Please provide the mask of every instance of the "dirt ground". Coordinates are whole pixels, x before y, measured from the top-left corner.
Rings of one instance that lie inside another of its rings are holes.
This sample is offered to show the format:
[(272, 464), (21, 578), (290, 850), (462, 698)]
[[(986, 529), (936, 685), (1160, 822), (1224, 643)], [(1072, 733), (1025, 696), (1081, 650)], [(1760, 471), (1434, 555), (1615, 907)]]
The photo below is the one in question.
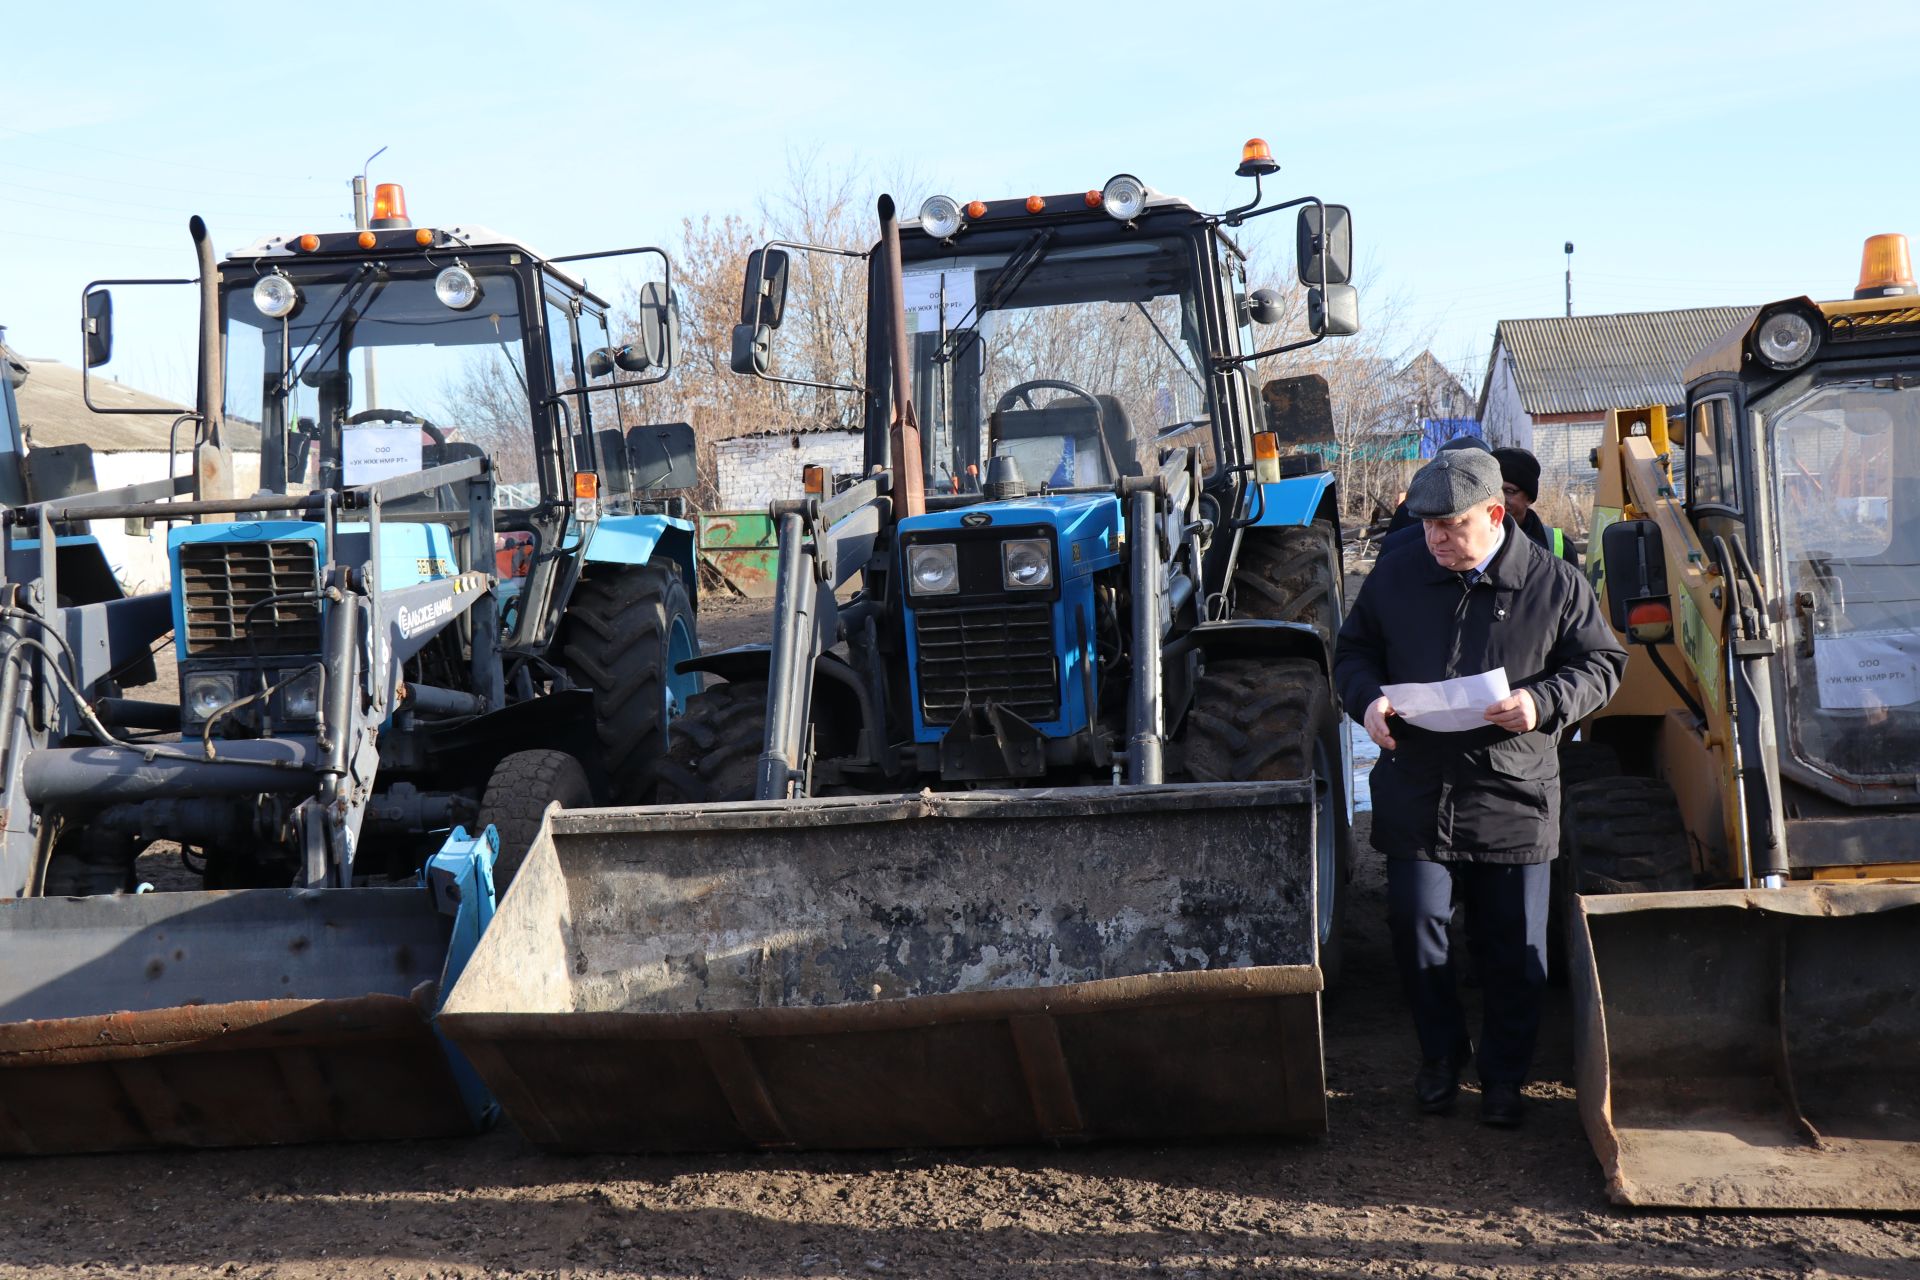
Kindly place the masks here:
[[(1409, 1100), (1416, 1050), (1392, 975), (1383, 922), (1382, 866), (1365, 851), (1352, 915), (1347, 979), (1325, 1004), (1331, 1133), (1319, 1142), (672, 1158), (561, 1158), (538, 1153), (507, 1126), (471, 1141), (0, 1161), (0, 1275), (343, 1277), (627, 1275), (670, 1277), (1007, 1277), (1301, 1275), (1480, 1277), (1920, 1277), (1920, 1216), (1654, 1213), (1611, 1208), (1574, 1110), (1566, 997), (1554, 992), (1525, 1127), (1514, 1133), (1481, 1127), (1470, 1091), (1453, 1117), (1420, 1117)], [(718, 601), (701, 618), (708, 648), (764, 638), (764, 606)]]

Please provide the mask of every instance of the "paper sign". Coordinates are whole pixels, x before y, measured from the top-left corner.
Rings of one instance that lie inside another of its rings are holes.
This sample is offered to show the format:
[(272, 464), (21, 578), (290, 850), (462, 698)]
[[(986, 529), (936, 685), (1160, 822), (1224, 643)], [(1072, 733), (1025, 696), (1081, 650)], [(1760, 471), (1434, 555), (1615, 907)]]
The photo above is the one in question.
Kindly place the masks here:
[(341, 434), (345, 485), (358, 486), (397, 476), (416, 473), (422, 469), (422, 433), (416, 425), (384, 427), (363, 426), (344, 428)]
[(1820, 706), (1824, 709), (1862, 709), (1907, 706), (1920, 700), (1920, 636), (1910, 632), (1875, 632), (1871, 633), (1821, 634), (1814, 637), (1814, 656)]
[(1383, 684), (1381, 691), (1389, 700), (1393, 713), (1414, 726), (1434, 732), (1461, 732), (1489, 727), (1484, 714), (1488, 706), (1509, 696), (1511, 692), (1504, 668), (1434, 683)]
[(903, 277), (907, 329), (909, 333), (938, 332), (941, 327), (942, 291), (944, 287), (944, 319), (946, 329), (957, 328), (975, 304), (974, 271), (964, 270), (905, 273)]

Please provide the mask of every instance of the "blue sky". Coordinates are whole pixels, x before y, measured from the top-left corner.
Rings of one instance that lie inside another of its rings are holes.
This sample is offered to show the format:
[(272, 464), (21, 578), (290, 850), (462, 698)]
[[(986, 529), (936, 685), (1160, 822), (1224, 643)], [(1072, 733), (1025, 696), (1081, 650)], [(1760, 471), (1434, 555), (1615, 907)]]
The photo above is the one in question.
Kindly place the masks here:
[[(1370, 286), (1362, 311), (1456, 365), (1483, 361), (1496, 320), (1562, 311), (1562, 242), (1574, 240), (1574, 306), (1585, 313), (1849, 294), (1864, 236), (1890, 230), (1920, 236), (1920, 171), (1904, 88), (1919, 72), (1920, 4), (1556, 5), (998, 3), (609, 5), (549, 0), (509, 5), (71, 5), (8, 13), (0, 89), (0, 319), (21, 351), (77, 362), (78, 291), (92, 277), (192, 275), (186, 216), (203, 213), (222, 252), (266, 234), (350, 225), (350, 178), (379, 146), (373, 180), (404, 181), (416, 223), (483, 222), (554, 254), (673, 240), (682, 216), (751, 210), (798, 155), (875, 174), (909, 173), (962, 199), (1084, 189), (1121, 170), (1216, 209), (1241, 200), (1246, 185), (1231, 175), (1245, 137), (1265, 136), (1284, 168), (1271, 192), (1347, 202)], [(1267, 277), (1291, 270), (1284, 227), (1264, 242)]]

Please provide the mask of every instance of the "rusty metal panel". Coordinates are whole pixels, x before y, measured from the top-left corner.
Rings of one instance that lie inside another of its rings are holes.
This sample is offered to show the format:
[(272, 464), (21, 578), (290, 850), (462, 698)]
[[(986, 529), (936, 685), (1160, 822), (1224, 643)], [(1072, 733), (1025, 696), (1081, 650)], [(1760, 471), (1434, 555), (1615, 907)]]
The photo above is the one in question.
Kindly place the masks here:
[(1313, 791), (1302, 782), (936, 794), (553, 813), (439, 1019), (526, 1136), (553, 1149), (643, 1151), (990, 1144), (1232, 1134), (1320, 1134), (1326, 1121), (1315, 922)]
[(776, 530), (769, 511), (763, 509), (746, 511), (717, 511), (700, 513), (697, 517), (698, 556), (743, 595), (750, 598), (772, 598), (774, 591), (778, 554)]
[(1724, 890), (1581, 897), (1570, 936), (1581, 1115), (1617, 1203), (1708, 1208), (1920, 1210), (1920, 885), (1888, 883), (1795, 884), (1779, 890)]
[(448, 1135), (473, 1130), (444, 1049), (430, 1023), (446, 955), (445, 926), (425, 888), (174, 893), (0, 902), (0, 1153), (24, 1154)]

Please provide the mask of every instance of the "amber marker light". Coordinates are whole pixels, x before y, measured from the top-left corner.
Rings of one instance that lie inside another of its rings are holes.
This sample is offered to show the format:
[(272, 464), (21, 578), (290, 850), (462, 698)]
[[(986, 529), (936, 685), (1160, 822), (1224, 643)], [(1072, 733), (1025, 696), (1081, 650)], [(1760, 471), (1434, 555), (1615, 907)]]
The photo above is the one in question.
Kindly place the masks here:
[(968, 203), (965, 208), (966, 215), (969, 219), (976, 220), (985, 216), (987, 212), (987, 206), (984, 201), (974, 200)]
[(599, 492), (599, 478), (597, 473), (589, 471), (574, 472), (573, 485), (575, 499), (588, 500), (597, 499)]
[(1025, 202), (1026, 210), (1031, 214), (1037, 214), (1045, 210), (1045, 200), (1037, 195), (1030, 195)]
[(375, 233), (370, 230), (363, 230), (358, 233), (357, 242), (361, 248), (370, 250), (375, 247), (377, 240)]
[(414, 238), (417, 245), (428, 247), (434, 243), (435, 233), (432, 229), (422, 228), (415, 231)]
[(1088, 190), (1085, 194), (1084, 198), (1086, 206), (1091, 209), (1098, 209), (1102, 207), (1104, 200), (1102, 192), (1098, 190)]
[(1256, 432), (1253, 437), (1253, 447), (1256, 482), (1264, 484), (1278, 483), (1281, 478), (1279, 462), (1279, 445), (1277, 433), (1270, 431)]
[(318, 249), (320, 243), (318, 235), (308, 233), (300, 236), (296, 242), (298, 249), (303, 252), (311, 253)]
[(1279, 167), (1273, 156), (1270, 148), (1264, 139), (1255, 137), (1248, 140), (1243, 146), (1241, 162), (1236, 172), (1237, 176), (1246, 177), (1260, 176), (1277, 172)]
[(816, 498), (824, 497), (826, 484), (825, 478), (826, 474), (824, 466), (817, 464), (806, 464), (802, 470), (803, 489), (810, 496)]
[(1856, 299), (1920, 294), (1920, 287), (1916, 287), (1908, 239), (1904, 234), (1889, 233), (1869, 236), (1864, 244), (1859, 281), (1852, 296)]

